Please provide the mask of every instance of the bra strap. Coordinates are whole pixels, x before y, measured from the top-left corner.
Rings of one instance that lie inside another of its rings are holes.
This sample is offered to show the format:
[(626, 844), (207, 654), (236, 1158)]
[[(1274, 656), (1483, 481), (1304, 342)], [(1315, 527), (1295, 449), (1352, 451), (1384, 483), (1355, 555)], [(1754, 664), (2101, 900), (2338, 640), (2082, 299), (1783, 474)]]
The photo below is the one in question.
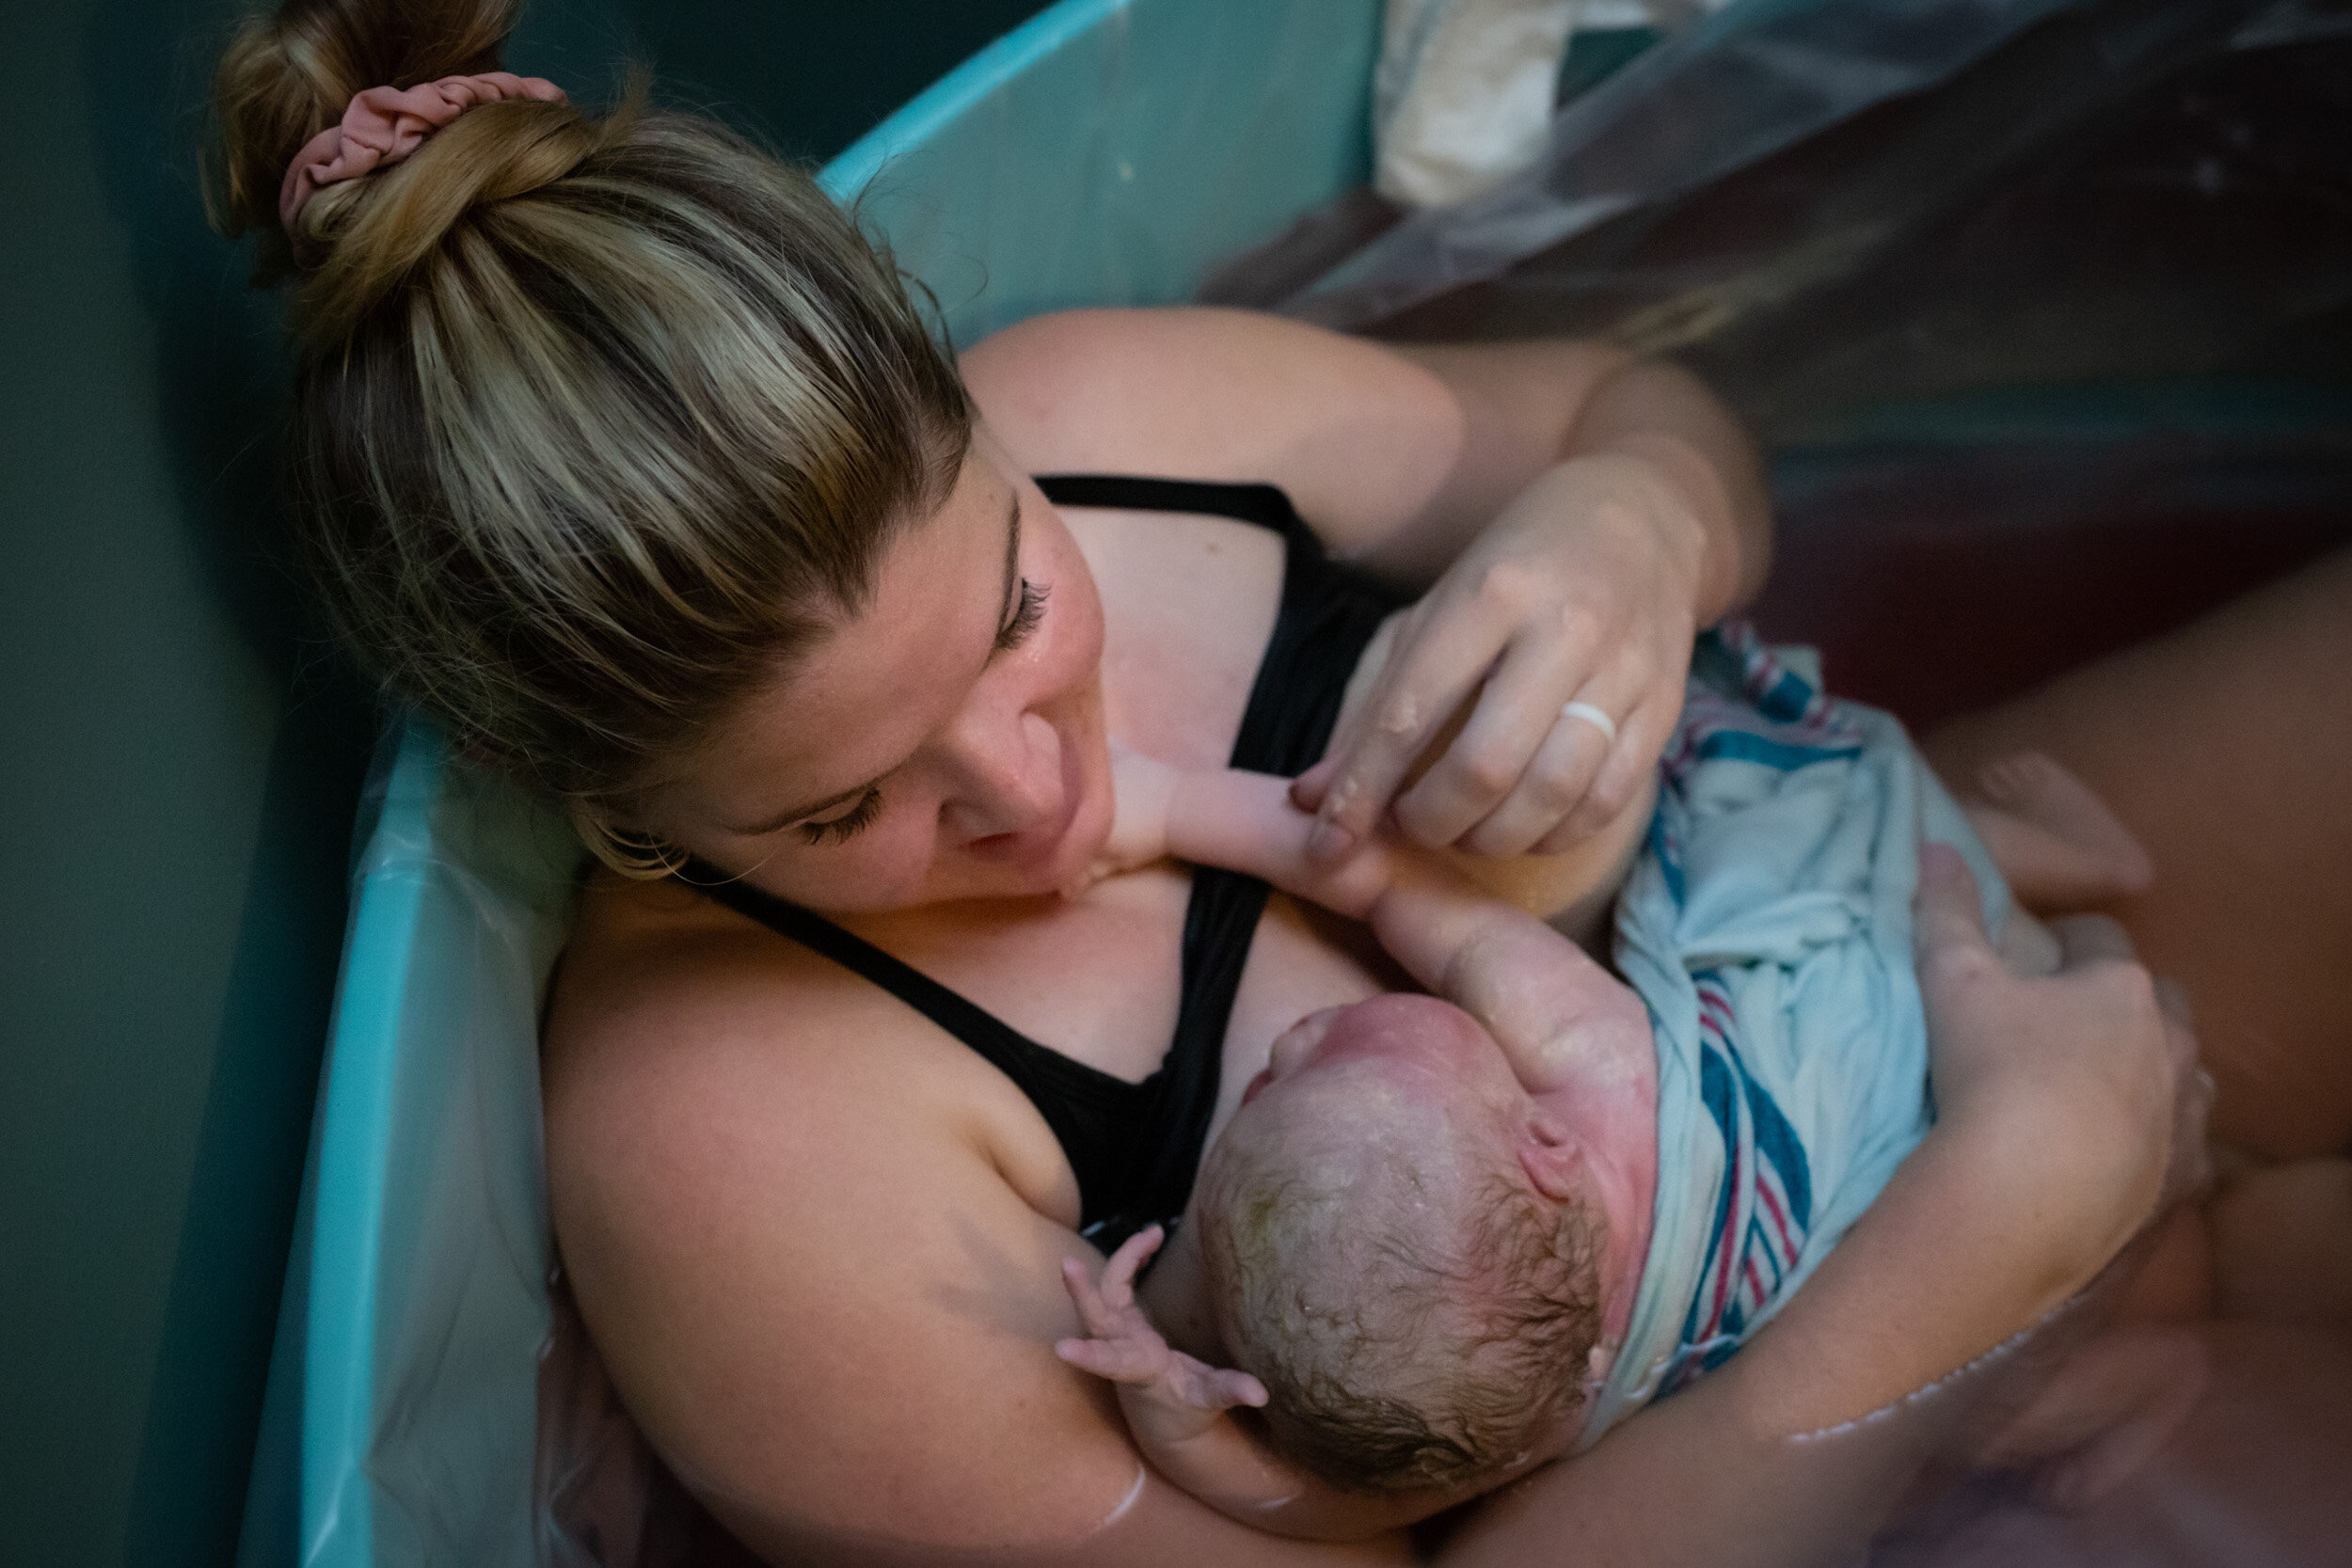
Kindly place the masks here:
[[(1391, 601), (1373, 586), (1331, 562), (1283, 490), (1276, 486), (1095, 475), (1039, 477), (1040, 488), (1057, 504), (1219, 515), (1270, 529), (1283, 537), (1286, 559), (1279, 609), (1271, 639), (1260, 665), (1229, 762), (1235, 768), (1291, 777), (1318, 761), (1332, 733), (1349, 676)], [(1224, 1042), (1239, 984), (1270, 889), (1262, 879), (1200, 866), (1194, 870), (1183, 937), (1180, 1011), (1170, 1049), (1153, 1081), (1144, 1131), (1132, 1147), (1129, 1167), (1118, 1187), (1131, 1206), (1106, 1221), (1094, 1240), (1107, 1250), (1148, 1223), (1173, 1221), (1188, 1200), (1218, 1099)]]

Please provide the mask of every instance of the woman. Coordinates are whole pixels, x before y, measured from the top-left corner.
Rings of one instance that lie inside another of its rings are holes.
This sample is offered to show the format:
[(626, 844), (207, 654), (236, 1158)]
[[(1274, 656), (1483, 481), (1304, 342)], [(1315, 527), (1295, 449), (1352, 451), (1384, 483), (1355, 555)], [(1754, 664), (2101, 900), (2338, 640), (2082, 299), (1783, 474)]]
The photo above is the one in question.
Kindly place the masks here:
[[(1403, 1542), (1313, 1549), (1233, 1527), (1151, 1478), (1103, 1396), (1050, 1353), (1071, 1322), (1057, 1260), (1166, 1208), (1219, 1115), (1291, 1020), (1382, 984), (1361, 943), (1283, 903), (1154, 869), (1081, 885), (1108, 826), (1107, 738), (1196, 766), (1245, 751), (1303, 768), (1338, 734), (1318, 784), (1335, 855), (1389, 814), (1414, 837), (1483, 854), (1627, 852), (1651, 760), (1676, 709), (1692, 630), (1752, 593), (1768, 553), (1761, 495), (1744, 439), (1688, 377), (1578, 344), (1395, 353), (1274, 321), (1214, 312), (1112, 312), (1037, 320), (945, 362), (891, 275), (808, 182), (702, 122), (628, 110), (601, 122), (493, 68), (511, 6), (297, 0), (243, 36), (221, 69), (225, 220), (262, 230), (264, 264), (299, 269), (298, 488), (327, 600), (354, 645), (475, 754), (562, 800), (610, 863), (693, 880), (595, 879), (550, 1004), (543, 1059), (551, 1197), (573, 1288), (625, 1400), (684, 1481), (760, 1552), (793, 1561), (1344, 1562), (1396, 1560)], [(1964, 918), (1931, 954), (1944, 1121), (1803, 1300), (1721, 1374), (1472, 1516), (1446, 1560), (1525, 1561), (1540, 1544), (1683, 1561), (1706, 1541), (1765, 1542), (1795, 1562), (1867, 1521), (1924, 1452), (1951, 1402), (1916, 1405), (1865, 1447), (1781, 1441), (1883, 1405), (1976, 1354), (2075, 1290), (2151, 1211), (2173, 1105), (2147, 979), (2095, 933), (2058, 981), (2019, 987), (1988, 973)], [(1328, 575), (1272, 494), (1062, 482), (1049, 501), (1039, 472), (1275, 485), (1326, 543), (1424, 595), (1400, 616)], [(1960, 1222), (2010, 1227), (2011, 1276), (1949, 1280), (1917, 1239)], [(1894, 1277), (1917, 1297), (1902, 1344), (1854, 1344)], [(2064, 1148), (2034, 1136), (2041, 1106), (2063, 1100), (2106, 1132)], [(1628, 1506), (1704, 1477), (1712, 1510)], [(1011, 1026), (992, 1026), (888, 962), (897, 959)], [(837, 916), (811, 924), (743, 887)], [(1541, 874), (1502, 873), (1540, 903)]]

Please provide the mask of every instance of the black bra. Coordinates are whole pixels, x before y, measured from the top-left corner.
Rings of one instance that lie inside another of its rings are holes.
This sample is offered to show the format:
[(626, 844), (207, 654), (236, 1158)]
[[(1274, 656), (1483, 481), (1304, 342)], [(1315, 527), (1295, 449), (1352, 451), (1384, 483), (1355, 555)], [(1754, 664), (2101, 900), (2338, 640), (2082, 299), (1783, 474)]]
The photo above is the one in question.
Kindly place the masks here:
[[(918, 1010), (1006, 1073), (1039, 1109), (1069, 1159), (1081, 1191), (1083, 1233), (1106, 1252), (1152, 1221), (1170, 1222), (1186, 1203), (1218, 1095), (1222, 1050), (1230, 1014), (1268, 888), (1258, 879), (1204, 867), (1194, 871), (1183, 936), (1180, 1006), (1173, 1040), (1158, 1069), (1135, 1085), (1040, 1044), (909, 965), (817, 913), (749, 887), (703, 863), (689, 863), (680, 877), (705, 895), (865, 976)], [(1285, 574), (1278, 619), (1256, 675), (1230, 762), (1236, 768), (1290, 776), (1319, 760), (1336, 720), (1346, 683), (1373, 631), (1398, 601), (1331, 561), (1279, 487), (1100, 475), (1039, 476), (1040, 489), (1057, 505), (1215, 515), (1269, 528), (1286, 542)]]

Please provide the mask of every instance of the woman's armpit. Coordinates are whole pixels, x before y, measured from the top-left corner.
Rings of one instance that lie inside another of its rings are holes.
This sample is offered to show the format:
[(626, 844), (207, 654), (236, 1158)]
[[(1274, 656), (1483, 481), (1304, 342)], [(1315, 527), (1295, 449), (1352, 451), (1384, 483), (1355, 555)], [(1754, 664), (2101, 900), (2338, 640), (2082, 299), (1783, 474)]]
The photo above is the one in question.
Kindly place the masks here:
[(729, 1521), (769, 1518), (854, 1535), (879, 1530), (937, 1544), (1090, 1528), (1133, 1482), (1136, 1462), (1109, 1401), (1051, 1354), (1053, 1339), (1075, 1329), (1058, 1262), (1084, 1245), (1014, 1190), (985, 1101), (1002, 1081), (968, 1053), (947, 1054), (896, 1034), (889, 998), (870, 1017), (808, 998), (789, 1033), (738, 1014), (722, 985), (701, 989), (641, 1051), (582, 1053), (548, 1117), (551, 1200), (573, 1290), (624, 1402), (681, 1479)]

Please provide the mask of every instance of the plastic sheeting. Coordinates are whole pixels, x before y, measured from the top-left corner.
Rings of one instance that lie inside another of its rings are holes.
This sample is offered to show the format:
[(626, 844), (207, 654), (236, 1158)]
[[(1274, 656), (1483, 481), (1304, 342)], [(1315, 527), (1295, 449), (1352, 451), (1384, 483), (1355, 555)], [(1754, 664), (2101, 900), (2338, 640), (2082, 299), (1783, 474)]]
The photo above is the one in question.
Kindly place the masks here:
[[(1884, 98), (1838, 124), (1694, 186), (1677, 170), (1623, 180), (1625, 209), (1564, 237), (1550, 238), (1590, 199), (1592, 144), (1567, 147), (1518, 182), (1523, 207), (1549, 217), (1517, 229), (1522, 253), (1503, 254), (1503, 222), (1484, 200), (1409, 219), (1305, 286), (1268, 279), (1255, 299), (1400, 338), (1601, 335), (1643, 352), (1679, 352), (1775, 444), (1856, 437), (1851, 410), (1882, 423), (1887, 404), (1999, 388), (2012, 426), (2021, 423), (2021, 386), (2227, 374), (2238, 420), (2281, 395), (2249, 381), (2346, 388), (2310, 339), (2297, 356), (2289, 340), (2351, 303), (2352, 155), (2342, 135), (2352, 40), (2288, 50), (2344, 27), (2295, 7), (2194, 0), (2125, 0), (2064, 8), (1974, 56), (1933, 91)], [(1710, 51), (1675, 42), (1689, 63), (1659, 85), (1662, 95), (1706, 97), (1725, 117), (1718, 88), (1755, 92), (1759, 121), (1792, 102), (1784, 80), (1738, 79), (1755, 48), (1746, 40)], [(1870, 74), (1834, 50), (1835, 27), (1803, 56), (1815, 75)], [(1854, 6), (1833, 0), (1778, 25), (1833, 22)], [(1702, 134), (1710, 159), (1728, 162), (1751, 150)], [(1590, 119), (1580, 104), (1562, 116), (1563, 132)], [(1593, 95), (1620, 96), (1631, 70)]]
[(548, 1338), (550, 1246), (542, 1165), (536, 1057), (537, 1010), (566, 926), (580, 847), (565, 823), (510, 786), (453, 765), (436, 732), (410, 721), (388, 735), (363, 798), (344, 962), (241, 1555), (246, 1564), (526, 1564), (536, 1560), (531, 1508), (538, 1352)]
[[(1287, 313), (1342, 328), (1365, 328), (1443, 293), (1498, 277), (1528, 260), (1622, 216), (1696, 190), (1879, 105), (1944, 83), (2041, 23), (2083, 7), (2080, 0), (1755, 0), (1683, 29), (1564, 108), (1552, 122), (1542, 156), (1479, 197), (1411, 215), (1277, 305)], [(2204, 48), (2265, 46), (2344, 32), (2344, 12), (2312, 0), (2159, 0), (2104, 8), (2093, 56), (2070, 60), (2044, 80), (2020, 83), (2002, 103), (2010, 123), (1986, 126), (1987, 146), (1937, 149), (1955, 162), (1914, 167), (1915, 193), (1963, 188), (1973, 168), (2109, 95), (2114, 87)], [(1868, 246), (1905, 215), (1881, 204), (1809, 238), (1811, 268), (1836, 263), (1841, 251)]]

